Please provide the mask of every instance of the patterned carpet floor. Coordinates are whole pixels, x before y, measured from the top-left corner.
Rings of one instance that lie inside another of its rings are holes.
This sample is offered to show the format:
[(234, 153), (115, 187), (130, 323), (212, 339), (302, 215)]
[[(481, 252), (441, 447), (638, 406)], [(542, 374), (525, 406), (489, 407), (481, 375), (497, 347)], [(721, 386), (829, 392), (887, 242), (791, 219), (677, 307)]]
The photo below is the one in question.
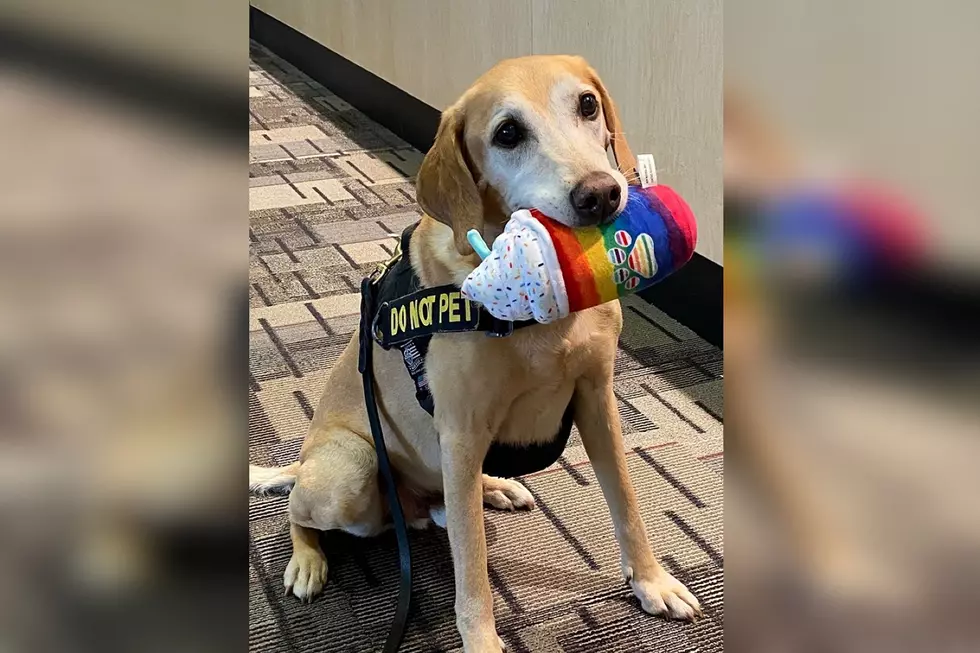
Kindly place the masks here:
[[(623, 301), (625, 320), (615, 379), (631, 471), (648, 529), (663, 563), (700, 598), (706, 614), (696, 625), (670, 622), (644, 614), (621, 577), (611, 521), (581, 443), (575, 433), (559, 464), (521, 480), (537, 498), (537, 508), (527, 513), (486, 512), (489, 564), (498, 630), (511, 651), (534, 653), (616, 652), (705, 653), (723, 650), (723, 447), (722, 352), (638, 297)], [(253, 464), (282, 465), (295, 461), (328, 373), (357, 325), (359, 279), (390, 254), (395, 234), (420, 217), (412, 180), (423, 155), (285, 62), (253, 42), (249, 75), (250, 119), (250, 307), (249, 452)], [(392, 533), (367, 541), (334, 532), (322, 535), (331, 573), (323, 595), (307, 606), (283, 594), (282, 575), (291, 552), (285, 497), (250, 498), (250, 649), (257, 653), (280, 651), (378, 651), (394, 611), (398, 577), (396, 544)], [(459, 651), (461, 645), (454, 624), (452, 566), (446, 532), (436, 528), (411, 534), (415, 573), (414, 612), (403, 652)]]

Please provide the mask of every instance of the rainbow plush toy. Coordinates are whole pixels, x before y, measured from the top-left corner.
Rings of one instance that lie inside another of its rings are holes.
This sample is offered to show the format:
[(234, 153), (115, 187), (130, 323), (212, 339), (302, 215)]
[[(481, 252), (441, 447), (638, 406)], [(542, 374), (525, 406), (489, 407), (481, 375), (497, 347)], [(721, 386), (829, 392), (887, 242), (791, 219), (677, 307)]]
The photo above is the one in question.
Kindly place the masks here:
[(645, 188), (629, 187), (626, 208), (611, 224), (585, 228), (570, 228), (532, 209), (515, 211), (490, 251), (476, 232), (471, 232), (470, 241), (485, 260), (463, 281), (462, 292), (465, 297), (480, 304), (496, 318), (510, 321), (529, 320), (546, 323), (641, 290), (661, 280), (690, 260), (696, 243), (696, 224), (690, 206), (668, 186), (656, 185)]

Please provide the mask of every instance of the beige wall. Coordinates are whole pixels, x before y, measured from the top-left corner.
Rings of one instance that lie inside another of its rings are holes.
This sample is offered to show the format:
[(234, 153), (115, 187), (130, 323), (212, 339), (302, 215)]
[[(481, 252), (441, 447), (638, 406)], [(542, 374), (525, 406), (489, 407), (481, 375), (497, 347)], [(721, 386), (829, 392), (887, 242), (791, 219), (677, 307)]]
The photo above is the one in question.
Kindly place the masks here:
[(477, 76), (501, 59), (535, 53), (571, 53), (584, 55), (599, 71), (621, 109), (629, 140), (635, 153), (651, 152), (656, 157), (661, 181), (674, 187), (690, 202), (699, 219), (699, 253), (721, 264), (722, 256), (722, 0), (398, 0), (251, 0), (251, 4), (440, 110), (454, 101)]
[(531, 0), (251, 0), (251, 4), (425, 102), (441, 110), (450, 104), (484, 71), (501, 59), (532, 53)]

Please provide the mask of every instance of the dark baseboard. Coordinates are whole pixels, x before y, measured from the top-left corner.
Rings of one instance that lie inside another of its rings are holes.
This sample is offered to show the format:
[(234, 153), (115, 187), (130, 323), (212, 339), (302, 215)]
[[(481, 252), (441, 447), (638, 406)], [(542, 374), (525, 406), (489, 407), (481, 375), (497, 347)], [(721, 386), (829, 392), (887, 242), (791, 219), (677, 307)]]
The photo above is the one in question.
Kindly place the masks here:
[(422, 152), (426, 152), (433, 143), (441, 112), (296, 30), (254, 7), (250, 7), (250, 38), (261, 44), (328, 88), (374, 121), (382, 125)]
[[(328, 88), (370, 118), (388, 129), (422, 152), (426, 152), (433, 142), (440, 116), (439, 111), (317, 42), (254, 7), (250, 7), (250, 37)], [(639, 294), (644, 298), (715, 346), (722, 347), (722, 320), (723, 314), (722, 267), (696, 253), (693, 259), (682, 269), (664, 281)]]
[(641, 297), (696, 333), (707, 342), (719, 348), (723, 348), (723, 267), (696, 252), (685, 266), (663, 281), (639, 293)]

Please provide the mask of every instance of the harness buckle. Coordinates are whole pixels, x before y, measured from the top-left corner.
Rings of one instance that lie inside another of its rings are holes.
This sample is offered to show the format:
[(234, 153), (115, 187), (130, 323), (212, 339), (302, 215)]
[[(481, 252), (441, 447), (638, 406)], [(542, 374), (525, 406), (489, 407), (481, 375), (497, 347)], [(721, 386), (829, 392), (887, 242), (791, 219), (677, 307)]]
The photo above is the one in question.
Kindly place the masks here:
[(512, 335), (514, 331), (514, 323), (510, 321), (506, 321), (494, 318), (492, 325), (492, 329), (486, 332), (487, 337), (502, 338)]
[(384, 343), (384, 335), (380, 326), (379, 325), (379, 319), (383, 311), (382, 309), (387, 307), (387, 302), (378, 307), (373, 317), (371, 319), (370, 330), (374, 340), (381, 347), (386, 350), (390, 349), (392, 345)]

